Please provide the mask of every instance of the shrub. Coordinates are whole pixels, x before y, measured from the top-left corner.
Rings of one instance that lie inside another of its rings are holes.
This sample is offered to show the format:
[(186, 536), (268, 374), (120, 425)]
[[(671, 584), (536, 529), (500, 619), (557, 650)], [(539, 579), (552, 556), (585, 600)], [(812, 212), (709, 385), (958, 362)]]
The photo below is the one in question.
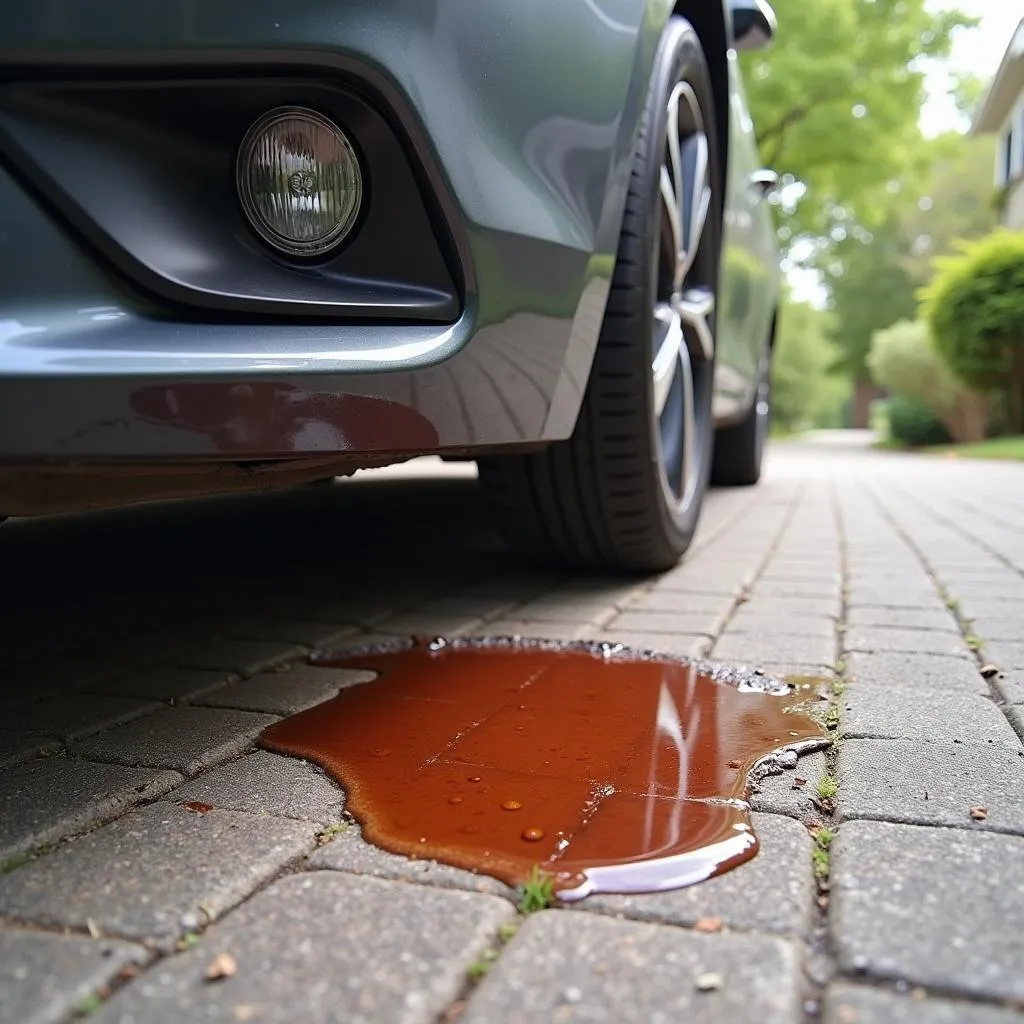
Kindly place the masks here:
[(886, 402), (886, 413), (890, 438), (903, 444), (914, 447), (945, 443), (951, 439), (942, 423), (937, 419), (927, 405), (918, 399), (903, 395), (895, 395)]
[(922, 293), (925, 317), (938, 350), (952, 371), (969, 386), (981, 390), (998, 389), (1005, 392), (1011, 430), (1024, 431), (1024, 233), (999, 230), (976, 242), (960, 243), (960, 255), (936, 259), (937, 272), (932, 282)]
[(953, 439), (959, 441), (978, 441), (985, 437), (987, 414), (987, 396), (973, 391), (952, 373), (931, 342), (924, 322), (902, 320), (873, 335), (867, 364), (875, 383), (895, 394), (915, 399), (927, 406)]

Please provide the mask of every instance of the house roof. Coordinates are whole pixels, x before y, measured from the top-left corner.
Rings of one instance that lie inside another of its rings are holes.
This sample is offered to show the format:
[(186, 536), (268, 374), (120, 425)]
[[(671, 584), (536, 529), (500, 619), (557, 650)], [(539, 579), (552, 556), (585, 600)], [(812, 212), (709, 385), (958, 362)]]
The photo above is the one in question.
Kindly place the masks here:
[(987, 134), (997, 132), (1005, 121), (1018, 98), (1024, 90), (1024, 18), (1022, 18), (1015, 31), (985, 96), (978, 108), (973, 119), (972, 132), (978, 134)]

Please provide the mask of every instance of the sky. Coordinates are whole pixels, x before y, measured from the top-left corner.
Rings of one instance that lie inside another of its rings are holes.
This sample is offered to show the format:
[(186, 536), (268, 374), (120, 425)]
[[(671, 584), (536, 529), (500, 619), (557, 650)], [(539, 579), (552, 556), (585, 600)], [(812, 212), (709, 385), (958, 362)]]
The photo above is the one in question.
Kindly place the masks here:
[[(976, 28), (959, 32), (955, 38), (949, 66), (951, 70), (972, 73), (988, 80), (995, 72), (1014, 31), (1024, 14), (1024, 0), (956, 0), (956, 2), (934, 2), (928, 5), (935, 9), (954, 7), (981, 20)], [(955, 106), (949, 98), (947, 75), (943, 70), (935, 69), (928, 76), (929, 98), (922, 111), (920, 124), (923, 132), (930, 135), (961, 126)]]

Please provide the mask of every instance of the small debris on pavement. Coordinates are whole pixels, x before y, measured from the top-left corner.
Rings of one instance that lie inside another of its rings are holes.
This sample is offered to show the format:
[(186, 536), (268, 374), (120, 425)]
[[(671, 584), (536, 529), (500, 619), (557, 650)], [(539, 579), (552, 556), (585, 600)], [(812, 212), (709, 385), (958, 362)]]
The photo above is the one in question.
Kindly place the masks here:
[(806, 785), (807, 781), (806, 779), (798, 776), (795, 776), (793, 780), (791, 788), (796, 790), (800, 789)]
[(197, 813), (205, 814), (213, 810), (215, 805), (199, 801), (186, 801), (182, 803), (184, 809)]
[(234, 957), (227, 953), (221, 953), (216, 956), (206, 969), (205, 976), (207, 980), (214, 981), (232, 977), (237, 972), (237, 963)]
[(798, 757), (796, 751), (792, 750), (784, 750), (779, 752), (776, 756), (777, 761), (782, 768), (789, 769), (793, 768), (797, 765)]
[(704, 992), (717, 990), (722, 987), (723, 981), (721, 974), (711, 972), (699, 974), (695, 980), (695, 985), (698, 991)]
[(974, 820), (981, 821), (987, 819), (988, 815), (988, 812), (986, 808), (982, 806), (974, 806), (969, 810), (970, 817)]
[(694, 925), (694, 930), (701, 933), (715, 933), (720, 931), (722, 927), (722, 918), (715, 916), (700, 918)]
[(102, 937), (101, 931), (92, 918), (86, 918), (86, 924), (87, 930), (91, 938), (95, 940)]
[(734, 759), (728, 761), (728, 767), (736, 769), (740, 767), (740, 762)]
[(983, 678), (989, 679), (998, 675), (1000, 671), (998, 667), (992, 664), (986, 664), (981, 667), (980, 672)]

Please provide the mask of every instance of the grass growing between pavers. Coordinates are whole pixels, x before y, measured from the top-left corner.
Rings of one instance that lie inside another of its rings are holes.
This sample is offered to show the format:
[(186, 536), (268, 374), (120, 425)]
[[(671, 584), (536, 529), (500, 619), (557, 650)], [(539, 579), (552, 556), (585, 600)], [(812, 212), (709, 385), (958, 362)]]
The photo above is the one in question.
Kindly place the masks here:
[(947, 444), (916, 447), (888, 438), (878, 440), (871, 446), (876, 450), (901, 452), (909, 454), (918, 454), (960, 459), (995, 460), (1020, 461), (1024, 460), (1024, 435), (993, 438), (980, 442), (959, 444)]
[(517, 887), (517, 908), (521, 914), (527, 915), (546, 909), (554, 905), (556, 901), (554, 891), (553, 878), (540, 870), (539, 865), (534, 865), (527, 880)]

